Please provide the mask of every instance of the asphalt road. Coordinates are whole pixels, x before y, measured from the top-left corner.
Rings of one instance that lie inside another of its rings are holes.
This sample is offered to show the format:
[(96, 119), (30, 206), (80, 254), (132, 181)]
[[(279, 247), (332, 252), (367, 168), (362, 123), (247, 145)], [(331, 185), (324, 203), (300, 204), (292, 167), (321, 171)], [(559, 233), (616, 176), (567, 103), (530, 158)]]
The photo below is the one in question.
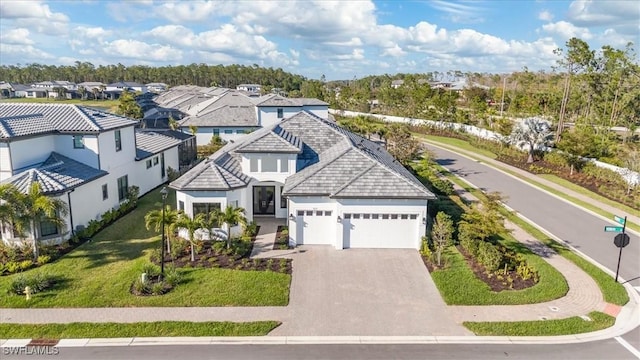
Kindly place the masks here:
[[(434, 153), (436, 162), (478, 187), (486, 191), (498, 191), (507, 197), (505, 203), (510, 207), (564, 241), (614, 272), (615, 272), (619, 253), (619, 249), (613, 244), (614, 233), (604, 233), (604, 225), (618, 225), (612, 220), (608, 222), (588, 212), (578, 208), (568, 203), (479, 162), (440, 148), (428, 146)], [(619, 275), (634, 286), (640, 286), (640, 243), (637, 236), (630, 234), (630, 244), (623, 249)]]
[[(502, 359), (589, 360), (615, 360), (638, 359), (613, 339), (601, 341), (588, 343), (556, 345), (507, 345), (485, 344), (481, 345), (449, 344), (407, 345), (184, 345), (101, 347), (59, 348), (59, 353), (49, 357), (55, 359), (101, 360), (132, 359), (140, 360), (185, 359), (268, 360), (343, 359), (353, 360), (360, 359), (372, 360), (405, 359), (442, 359), (453, 360), (458, 359), (491, 360)], [(24, 355), (8, 355), (4, 353), (1, 359), (26, 359), (43, 358), (49, 356)]]

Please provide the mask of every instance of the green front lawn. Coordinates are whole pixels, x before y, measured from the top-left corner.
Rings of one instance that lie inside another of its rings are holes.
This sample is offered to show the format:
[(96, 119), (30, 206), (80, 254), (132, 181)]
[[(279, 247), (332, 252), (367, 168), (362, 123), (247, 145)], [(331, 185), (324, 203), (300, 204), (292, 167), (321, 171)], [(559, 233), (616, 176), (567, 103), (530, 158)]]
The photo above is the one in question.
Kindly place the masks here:
[[(186, 268), (180, 270), (183, 280), (175, 289), (162, 296), (137, 297), (129, 293), (131, 284), (142, 272), (142, 267), (148, 262), (151, 250), (160, 248), (160, 236), (144, 228), (144, 216), (149, 210), (161, 208), (161, 199), (158, 189), (140, 199), (138, 208), (98, 234), (93, 239), (54, 262), (23, 273), (28, 276), (38, 272), (44, 272), (61, 277), (62, 281), (51, 290), (36, 294), (27, 302), (24, 296), (7, 295), (11, 281), (18, 275), (0, 277), (1, 307), (109, 307), (164, 306), (280, 306), (287, 305), (291, 275), (266, 271), (246, 271), (210, 268)], [(175, 198), (173, 193), (166, 203), (175, 204)]]
[(224, 336), (264, 336), (281, 324), (276, 321), (264, 321), (240, 323), (228, 322), (192, 322), (165, 321), (161, 322), (123, 323), (80, 323), (58, 324), (0, 324), (0, 334), (5, 338), (65, 339), (74, 338), (84, 338), (88, 336), (95, 338), (140, 337)]
[(528, 264), (538, 271), (540, 280), (537, 284), (529, 288), (521, 290), (510, 290), (495, 292), (483, 281), (477, 278), (466, 262), (464, 258), (456, 248), (450, 247), (447, 251), (446, 256), (449, 262), (448, 267), (442, 270), (436, 270), (431, 273), (432, 278), (445, 302), (449, 305), (511, 305), (540, 303), (560, 298), (568, 293), (568, 286), (565, 279), (558, 271), (528, 249), (507, 236), (501, 243), (507, 247), (524, 255)]
[(412, 134), (418, 138), (428, 140), (447, 145), (472, 152), (493, 159), (497, 158), (497, 155), (490, 151), (483, 149), (476, 148), (467, 141), (461, 139), (446, 137), (444, 136), (426, 135), (415, 133)]
[(464, 322), (463, 325), (476, 334), (482, 336), (554, 336), (575, 334), (591, 332), (604, 329), (613, 326), (615, 322), (615, 318), (600, 312), (592, 312), (587, 315), (593, 320), (588, 322), (577, 316), (564, 319), (514, 322)]

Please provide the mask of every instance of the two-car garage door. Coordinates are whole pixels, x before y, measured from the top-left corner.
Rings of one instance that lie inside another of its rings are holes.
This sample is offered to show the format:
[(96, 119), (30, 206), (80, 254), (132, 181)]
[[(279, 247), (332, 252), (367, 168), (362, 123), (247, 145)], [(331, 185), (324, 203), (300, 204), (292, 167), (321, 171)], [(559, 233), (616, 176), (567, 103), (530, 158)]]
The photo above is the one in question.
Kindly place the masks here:
[(418, 249), (420, 244), (419, 233), (419, 229), (422, 221), (417, 214), (354, 213), (345, 213), (343, 223), (343, 234), (344, 248), (407, 248)]

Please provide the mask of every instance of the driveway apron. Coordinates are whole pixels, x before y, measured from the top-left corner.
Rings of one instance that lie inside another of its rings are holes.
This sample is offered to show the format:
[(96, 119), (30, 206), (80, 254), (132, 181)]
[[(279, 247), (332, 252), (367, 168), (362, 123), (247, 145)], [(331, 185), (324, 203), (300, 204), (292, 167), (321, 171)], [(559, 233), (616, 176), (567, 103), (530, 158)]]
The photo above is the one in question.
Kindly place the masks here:
[(294, 272), (291, 288), (288, 320), (269, 334), (277, 336), (330, 336), (461, 335), (471, 335), (469, 331), (455, 322), (440, 296), (419, 255), (415, 250), (389, 249), (358, 249), (336, 250), (329, 246), (301, 246), (298, 253), (294, 255)]

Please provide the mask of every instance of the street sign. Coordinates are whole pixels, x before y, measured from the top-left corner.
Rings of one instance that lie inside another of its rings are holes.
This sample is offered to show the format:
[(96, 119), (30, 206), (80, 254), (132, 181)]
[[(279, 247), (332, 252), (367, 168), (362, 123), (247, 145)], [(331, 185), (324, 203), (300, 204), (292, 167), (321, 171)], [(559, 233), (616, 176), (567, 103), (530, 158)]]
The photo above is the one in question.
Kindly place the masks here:
[(622, 226), (605, 226), (604, 229), (605, 232), (623, 232), (623, 230), (624, 230)]
[(630, 240), (630, 238), (627, 234), (623, 233), (619, 234), (617, 234), (614, 238), (614, 245), (615, 243), (616, 247), (621, 248), (625, 247), (629, 244)]
[(614, 215), (614, 220), (620, 224), (623, 225), (625, 225), (626, 221), (626, 219), (618, 216)]

